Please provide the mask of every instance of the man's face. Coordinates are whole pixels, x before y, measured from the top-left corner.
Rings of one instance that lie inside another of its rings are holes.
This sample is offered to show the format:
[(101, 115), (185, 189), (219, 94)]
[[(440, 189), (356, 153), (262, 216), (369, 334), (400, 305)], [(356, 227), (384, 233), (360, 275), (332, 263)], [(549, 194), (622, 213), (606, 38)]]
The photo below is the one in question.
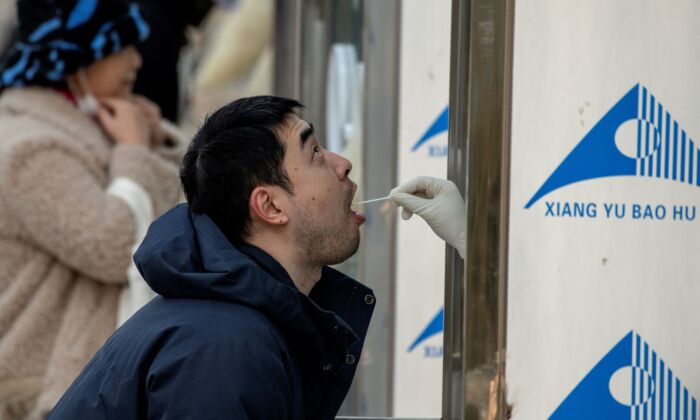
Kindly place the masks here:
[(359, 245), (359, 226), (366, 220), (363, 215), (352, 211), (350, 207), (357, 187), (348, 177), (352, 167), (351, 163), (346, 159), (321, 147), (311, 125), (296, 116), (290, 116), (282, 127), (280, 137), (285, 146), (285, 155), (283, 165), (293, 187), (289, 218), (295, 242), (300, 246), (300, 251), (309, 264), (318, 266), (336, 264), (345, 260), (355, 253)]

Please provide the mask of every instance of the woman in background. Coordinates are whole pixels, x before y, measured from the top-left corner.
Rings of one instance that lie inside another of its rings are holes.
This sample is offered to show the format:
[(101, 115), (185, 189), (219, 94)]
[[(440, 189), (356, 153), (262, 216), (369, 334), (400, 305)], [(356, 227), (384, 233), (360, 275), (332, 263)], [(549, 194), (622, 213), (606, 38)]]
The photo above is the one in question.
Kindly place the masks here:
[(124, 293), (133, 248), (153, 218), (176, 203), (179, 191), (176, 161), (180, 153), (171, 142), (164, 142), (158, 107), (130, 93), (142, 60), (133, 45), (148, 36), (149, 28), (136, 5), (123, 0), (18, 0), (19, 39), (0, 66), (0, 267), (0, 419), (43, 418), (116, 326), (119, 305), (130, 310), (129, 293)]

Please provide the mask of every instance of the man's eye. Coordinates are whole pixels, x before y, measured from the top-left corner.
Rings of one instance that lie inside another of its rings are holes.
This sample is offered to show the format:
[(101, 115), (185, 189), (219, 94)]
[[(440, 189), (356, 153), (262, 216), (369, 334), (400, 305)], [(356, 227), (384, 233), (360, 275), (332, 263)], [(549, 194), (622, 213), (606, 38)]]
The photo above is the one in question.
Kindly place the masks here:
[(315, 145), (312, 150), (314, 155), (322, 155), (321, 150), (319, 146)]

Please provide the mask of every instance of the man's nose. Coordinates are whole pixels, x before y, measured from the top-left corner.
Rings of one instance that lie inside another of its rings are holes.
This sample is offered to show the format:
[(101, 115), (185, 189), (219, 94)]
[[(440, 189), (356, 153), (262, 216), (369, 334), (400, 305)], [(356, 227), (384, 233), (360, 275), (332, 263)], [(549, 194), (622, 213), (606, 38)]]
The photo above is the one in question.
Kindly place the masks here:
[(347, 159), (337, 154), (331, 153), (336, 161), (335, 165), (335, 169), (338, 176), (341, 180), (347, 179), (352, 169), (352, 163)]

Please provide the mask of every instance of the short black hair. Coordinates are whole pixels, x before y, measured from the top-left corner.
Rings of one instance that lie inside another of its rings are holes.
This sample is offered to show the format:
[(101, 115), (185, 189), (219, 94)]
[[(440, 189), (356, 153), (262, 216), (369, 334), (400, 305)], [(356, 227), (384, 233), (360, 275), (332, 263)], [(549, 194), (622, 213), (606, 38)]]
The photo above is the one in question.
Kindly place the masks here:
[(191, 213), (205, 214), (210, 217), (232, 244), (241, 244), (250, 233), (249, 197), (254, 188), (261, 185), (279, 185), (292, 194), (292, 187), (283, 165), (285, 148), (278, 136), (279, 130), (289, 116), (296, 115), (304, 106), (296, 100), (272, 96), (256, 96), (237, 100), (221, 108), (208, 117), (195, 136), (183, 160), (180, 177)]

